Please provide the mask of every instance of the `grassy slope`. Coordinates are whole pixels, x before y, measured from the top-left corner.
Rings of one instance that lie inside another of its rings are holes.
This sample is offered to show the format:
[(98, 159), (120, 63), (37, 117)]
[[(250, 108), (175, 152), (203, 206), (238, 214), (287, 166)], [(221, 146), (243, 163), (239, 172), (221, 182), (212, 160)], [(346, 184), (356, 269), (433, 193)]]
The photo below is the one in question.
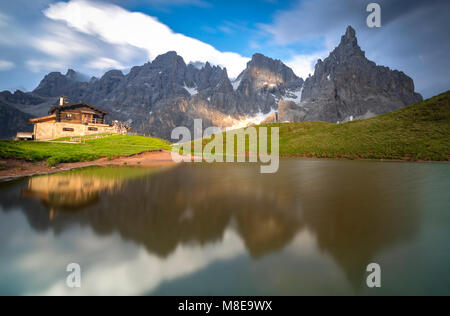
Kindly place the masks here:
[[(370, 119), (352, 122), (339, 125), (321, 122), (312, 122), (273, 124), (263, 125), (263, 126), (280, 128), (280, 154), (285, 157), (292, 156), (299, 156), (329, 158), (366, 159), (395, 159), (418, 160), (450, 160), (450, 91), (404, 109)], [(211, 140), (203, 140), (204, 144)]]
[(127, 156), (147, 151), (152, 151), (171, 148), (169, 142), (155, 138), (125, 135), (121, 135), (91, 140), (87, 140), (85, 144), (77, 144), (34, 142), (0, 141), (0, 158), (16, 158), (36, 161), (47, 160), (50, 165), (62, 162), (73, 162), (94, 160), (103, 157), (108, 157)]
[(450, 152), (450, 91), (407, 108), (370, 119), (338, 125), (326, 123), (297, 123), (280, 125), (280, 154), (287, 155), (307, 154), (309, 156), (355, 158), (375, 158), (423, 160), (449, 160)]

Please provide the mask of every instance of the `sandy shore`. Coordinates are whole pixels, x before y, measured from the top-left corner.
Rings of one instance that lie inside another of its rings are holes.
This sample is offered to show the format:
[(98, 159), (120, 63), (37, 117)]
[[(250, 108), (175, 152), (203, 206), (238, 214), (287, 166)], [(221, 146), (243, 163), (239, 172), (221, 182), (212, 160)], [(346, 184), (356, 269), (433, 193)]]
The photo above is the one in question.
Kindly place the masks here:
[(171, 152), (169, 151), (155, 151), (153, 152), (148, 152), (126, 157), (120, 157), (110, 160), (103, 158), (93, 161), (85, 162), (67, 163), (63, 163), (53, 167), (49, 167), (45, 161), (39, 162), (30, 162), (22, 160), (12, 159), (0, 159), (0, 181), (12, 180), (23, 177), (44, 174), (54, 173), (92, 166), (123, 166), (154, 167), (167, 166), (175, 164), (172, 159)]

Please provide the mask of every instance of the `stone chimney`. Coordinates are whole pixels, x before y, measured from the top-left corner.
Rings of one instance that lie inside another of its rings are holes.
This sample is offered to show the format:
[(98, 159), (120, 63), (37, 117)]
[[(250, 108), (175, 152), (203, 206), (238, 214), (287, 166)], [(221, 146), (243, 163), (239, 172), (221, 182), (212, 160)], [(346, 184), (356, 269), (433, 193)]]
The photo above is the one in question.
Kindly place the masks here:
[(62, 106), (66, 103), (67, 99), (66, 97), (62, 96), (61, 96), (59, 100), (59, 106)]

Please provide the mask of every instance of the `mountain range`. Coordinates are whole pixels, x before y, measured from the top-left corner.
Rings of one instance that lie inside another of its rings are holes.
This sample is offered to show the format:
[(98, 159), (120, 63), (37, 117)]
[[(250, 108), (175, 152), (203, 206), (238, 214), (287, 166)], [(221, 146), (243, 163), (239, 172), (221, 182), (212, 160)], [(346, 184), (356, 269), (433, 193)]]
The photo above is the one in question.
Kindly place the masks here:
[(87, 79), (73, 70), (68, 70), (66, 74), (55, 72), (49, 73), (32, 92), (17, 91), (13, 93), (6, 91), (0, 92), (0, 137), (13, 137), (18, 129), (23, 129), (29, 117), (45, 115), (50, 107), (57, 104), (59, 97), (63, 95), (73, 102), (83, 101), (102, 108), (110, 113), (109, 119), (128, 121), (135, 132), (171, 140), (171, 131), (177, 126), (193, 127), (193, 119), (203, 118), (203, 127), (216, 126), (227, 129), (269, 122), (325, 121), (335, 123), (375, 116), (417, 103), (423, 98), (415, 92), (413, 80), (402, 72), (379, 66), (368, 60), (359, 46), (354, 29), (349, 26), (340, 43), (325, 60), (318, 60), (314, 73), (304, 80), (295, 75), (292, 69), (279, 60), (275, 60), (260, 54), (254, 54), (246, 68), (234, 81), (230, 80), (226, 68), (209, 64), (193, 63), (188, 64), (175, 52), (168, 52), (141, 66), (134, 66), (127, 75), (118, 70), (108, 71), (100, 78)]

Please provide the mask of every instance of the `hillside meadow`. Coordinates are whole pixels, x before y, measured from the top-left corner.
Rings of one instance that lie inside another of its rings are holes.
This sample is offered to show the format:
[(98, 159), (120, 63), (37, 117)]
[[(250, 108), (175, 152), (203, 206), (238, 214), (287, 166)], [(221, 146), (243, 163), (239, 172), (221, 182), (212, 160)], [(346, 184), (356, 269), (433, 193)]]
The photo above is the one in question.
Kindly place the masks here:
[[(342, 124), (336, 124), (321, 122), (309, 122), (270, 124), (256, 126), (257, 130), (261, 127), (279, 127), (279, 149), (281, 157), (304, 157), (354, 159), (395, 159), (415, 161), (419, 160), (434, 161), (448, 161), (450, 157), (450, 91), (403, 109), (369, 119), (350, 122)], [(203, 140), (203, 148), (213, 140), (215, 136)], [(248, 139), (246, 137), (246, 153), (250, 151)], [(222, 135), (224, 142), (224, 149), (226, 142), (226, 132)]]

